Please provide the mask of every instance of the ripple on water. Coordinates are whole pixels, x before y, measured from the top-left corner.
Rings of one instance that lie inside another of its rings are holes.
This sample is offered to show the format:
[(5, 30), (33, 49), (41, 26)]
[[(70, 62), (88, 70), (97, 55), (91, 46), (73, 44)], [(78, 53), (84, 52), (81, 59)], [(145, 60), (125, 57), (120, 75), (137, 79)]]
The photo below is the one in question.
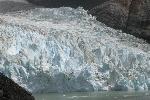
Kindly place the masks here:
[(93, 93), (87, 92), (88, 93), (78, 92), (80, 93), (75, 93), (59, 94), (55, 93), (45, 94), (36, 94), (34, 95), (36, 99), (37, 100), (150, 100), (150, 92), (91, 92)]

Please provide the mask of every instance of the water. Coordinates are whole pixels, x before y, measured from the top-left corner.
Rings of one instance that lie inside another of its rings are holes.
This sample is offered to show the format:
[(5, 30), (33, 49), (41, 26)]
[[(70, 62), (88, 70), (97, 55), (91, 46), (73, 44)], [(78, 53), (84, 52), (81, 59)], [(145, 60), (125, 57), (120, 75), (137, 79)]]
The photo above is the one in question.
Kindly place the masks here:
[(88, 93), (78, 92), (80, 93), (75, 93), (59, 94), (55, 93), (43, 94), (36, 94), (34, 95), (36, 100), (150, 100), (150, 92), (91, 92), (93, 93), (86, 92)]

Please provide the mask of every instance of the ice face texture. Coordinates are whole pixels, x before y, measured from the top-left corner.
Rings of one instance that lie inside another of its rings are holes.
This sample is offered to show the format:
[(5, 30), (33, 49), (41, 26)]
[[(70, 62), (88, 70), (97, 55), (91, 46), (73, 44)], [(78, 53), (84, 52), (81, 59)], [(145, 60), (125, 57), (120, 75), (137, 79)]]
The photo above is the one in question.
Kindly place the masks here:
[(113, 90), (148, 90), (150, 87), (150, 45), (141, 40), (120, 31), (112, 29), (97, 21), (90, 15), (88, 15), (86, 11), (81, 8), (73, 9), (74, 8), (61, 7), (63, 8), (47, 9), (43, 8), (30, 10), (25, 12), (19, 12), (0, 15), (0, 71), (12, 79), (19, 84), (32, 92), (59, 92), (82, 91), (90, 91)]

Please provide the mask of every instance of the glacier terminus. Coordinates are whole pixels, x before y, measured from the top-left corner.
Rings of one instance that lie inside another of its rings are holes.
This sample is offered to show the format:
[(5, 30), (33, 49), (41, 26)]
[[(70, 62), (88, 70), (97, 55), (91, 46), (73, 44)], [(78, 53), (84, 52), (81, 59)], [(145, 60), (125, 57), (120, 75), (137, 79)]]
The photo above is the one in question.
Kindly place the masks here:
[(10, 13), (4, 14), (0, 14), (0, 71), (20, 85), (33, 93), (50, 92), (57, 92), (100, 91), (120, 90), (123, 91), (141, 91), (150, 89), (150, 45), (143, 40), (137, 38), (133, 36), (111, 28), (107, 26), (100, 22), (96, 21), (96, 18), (92, 16), (87, 14), (87, 12), (80, 7), (76, 9), (67, 7), (63, 7), (59, 8), (38, 8), (27, 11), (21, 11)]

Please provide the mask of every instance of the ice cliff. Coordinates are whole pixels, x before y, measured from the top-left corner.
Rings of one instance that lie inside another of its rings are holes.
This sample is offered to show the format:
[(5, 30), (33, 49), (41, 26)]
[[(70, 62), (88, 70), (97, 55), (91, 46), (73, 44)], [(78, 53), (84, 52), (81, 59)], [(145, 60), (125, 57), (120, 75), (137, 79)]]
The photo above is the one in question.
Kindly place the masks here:
[(88, 15), (86, 11), (81, 8), (76, 9), (63, 7), (62, 8), (48, 9), (42, 8), (6, 14), (0, 14), (0, 71), (19, 84), (29, 90), (33, 92), (59, 92), (82, 91), (90, 91), (113, 90), (126, 90), (130, 91), (139, 90), (146, 90), (150, 89), (150, 45), (141, 40), (120, 31), (112, 29), (97, 21), (90, 15)]

